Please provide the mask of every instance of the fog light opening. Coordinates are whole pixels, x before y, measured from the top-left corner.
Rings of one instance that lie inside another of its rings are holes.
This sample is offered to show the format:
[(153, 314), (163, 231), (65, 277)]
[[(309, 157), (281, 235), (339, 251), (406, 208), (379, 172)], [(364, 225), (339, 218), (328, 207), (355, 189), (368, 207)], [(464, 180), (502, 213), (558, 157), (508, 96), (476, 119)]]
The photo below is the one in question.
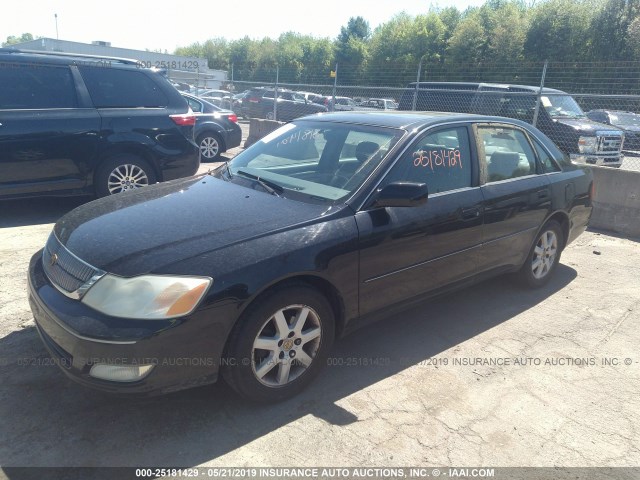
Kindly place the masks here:
[(89, 373), (90, 376), (98, 379), (119, 382), (134, 382), (142, 379), (148, 375), (154, 366), (153, 364), (145, 365), (120, 365), (98, 364), (94, 364)]

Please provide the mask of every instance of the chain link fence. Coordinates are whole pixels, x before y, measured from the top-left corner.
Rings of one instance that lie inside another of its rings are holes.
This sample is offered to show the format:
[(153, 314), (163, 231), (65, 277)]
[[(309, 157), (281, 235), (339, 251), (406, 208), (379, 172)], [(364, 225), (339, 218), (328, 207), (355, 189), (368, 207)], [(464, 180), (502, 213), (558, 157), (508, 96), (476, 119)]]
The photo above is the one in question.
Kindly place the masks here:
[[(428, 62), (410, 63), (397, 61), (378, 66), (316, 65), (309, 68), (245, 65), (233, 65), (228, 83), (220, 86), (229, 91), (219, 106), (232, 109), (241, 117), (274, 119), (286, 122), (305, 115), (323, 111), (441, 111), (504, 116), (519, 119), (535, 125), (552, 139), (560, 148), (576, 162), (640, 170), (640, 115), (635, 114), (640, 111), (640, 62), (600, 62), (594, 63), (524, 62), (455, 66)], [(195, 78), (195, 83), (206, 84), (206, 79)]]

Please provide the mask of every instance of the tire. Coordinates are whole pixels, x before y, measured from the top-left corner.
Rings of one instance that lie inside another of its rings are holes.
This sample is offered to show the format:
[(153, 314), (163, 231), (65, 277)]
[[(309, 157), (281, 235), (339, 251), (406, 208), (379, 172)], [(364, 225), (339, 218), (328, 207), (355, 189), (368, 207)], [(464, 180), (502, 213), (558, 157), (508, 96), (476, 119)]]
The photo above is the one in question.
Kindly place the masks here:
[[(238, 321), (229, 337), (222, 375), (226, 382), (241, 396), (250, 401), (271, 403), (293, 397), (305, 388), (319, 372), (325, 363), (334, 340), (335, 322), (333, 310), (326, 298), (310, 286), (302, 285), (285, 285), (269, 292), (250, 305)], [(305, 322), (301, 325), (295, 323), (296, 317)]]
[(537, 288), (541, 287), (549, 281), (559, 262), (562, 250), (564, 247), (562, 228), (558, 222), (551, 220), (545, 224), (538, 234), (524, 264), (519, 272), (519, 276), (522, 283), (528, 287)]
[(275, 119), (273, 111), (271, 110), (272, 111), (267, 111), (265, 114), (265, 118), (268, 120), (273, 120)]
[(157, 180), (155, 172), (148, 162), (135, 155), (126, 153), (116, 155), (105, 160), (99, 167), (95, 176), (95, 190), (97, 198), (132, 190), (155, 183)]
[(200, 152), (200, 158), (202, 162), (208, 162), (217, 160), (223, 151), (223, 143), (221, 138), (217, 133), (211, 132), (206, 132), (197, 137), (197, 142)]

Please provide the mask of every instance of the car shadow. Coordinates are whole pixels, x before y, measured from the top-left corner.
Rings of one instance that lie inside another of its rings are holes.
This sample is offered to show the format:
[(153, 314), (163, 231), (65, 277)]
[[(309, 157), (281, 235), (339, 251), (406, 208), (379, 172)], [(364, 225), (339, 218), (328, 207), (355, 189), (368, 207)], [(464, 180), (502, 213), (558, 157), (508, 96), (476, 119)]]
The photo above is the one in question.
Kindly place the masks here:
[[(540, 290), (526, 290), (514, 285), (510, 277), (501, 277), (413, 307), (404, 312), (359, 330), (335, 344), (329, 362), (337, 365), (327, 366), (311, 386), (297, 397), (278, 404), (264, 405), (242, 401), (223, 383), (151, 398), (129, 398), (112, 396), (75, 384), (49, 362), (49, 358), (33, 327), (18, 331), (0, 339), (0, 440), (0, 466), (193, 466), (213, 460), (307, 415), (312, 415), (334, 426), (348, 425), (359, 420), (356, 415), (338, 405), (342, 399), (466, 341), (532, 308), (570, 283), (576, 276), (576, 270), (560, 264), (552, 280)], [(339, 359), (371, 359), (385, 359), (378, 364), (349, 365)]]
[(45, 197), (31, 198), (19, 200), (6, 200), (0, 201), (0, 228), (24, 226), (42, 224), (54, 223), (61, 217), (73, 209), (94, 199), (89, 196), (77, 196), (75, 197)]

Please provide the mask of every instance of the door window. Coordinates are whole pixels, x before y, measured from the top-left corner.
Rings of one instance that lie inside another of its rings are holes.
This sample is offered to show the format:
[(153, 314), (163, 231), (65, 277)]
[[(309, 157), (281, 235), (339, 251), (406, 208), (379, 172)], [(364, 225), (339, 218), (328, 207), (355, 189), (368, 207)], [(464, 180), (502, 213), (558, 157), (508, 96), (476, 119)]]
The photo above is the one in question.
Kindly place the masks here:
[(547, 173), (560, 171), (560, 168), (547, 152), (539, 143), (539, 142), (534, 140), (534, 145), (540, 161), (543, 167), (544, 172)]
[(169, 103), (167, 98), (156, 83), (143, 72), (130, 70), (100, 67), (79, 67), (93, 102), (96, 108), (116, 108), (165, 107)]
[(536, 170), (535, 156), (532, 148), (523, 132), (513, 128), (480, 126), (478, 130), (480, 138), (484, 146), (484, 154), (480, 153), (480, 160), (486, 167), (488, 183), (535, 174)]
[(472, 186), (472, 170), (468, 131), (466, 127), (456, 127), (428, 133), (416, 142), (397, 162), (384, 180), (383, 185), (393, 182), (402, 181), (426, 183), (430, 194), (443, 192)]
[(34, 64), (0, 63), (0, 109), (37, 109), (74, 108), (78, 106), (74, 81), (70, 69), (66, 67), (49, 66)]

